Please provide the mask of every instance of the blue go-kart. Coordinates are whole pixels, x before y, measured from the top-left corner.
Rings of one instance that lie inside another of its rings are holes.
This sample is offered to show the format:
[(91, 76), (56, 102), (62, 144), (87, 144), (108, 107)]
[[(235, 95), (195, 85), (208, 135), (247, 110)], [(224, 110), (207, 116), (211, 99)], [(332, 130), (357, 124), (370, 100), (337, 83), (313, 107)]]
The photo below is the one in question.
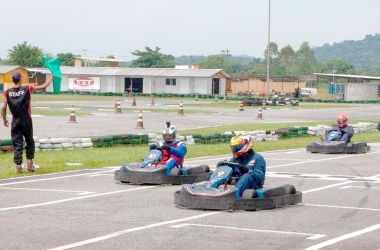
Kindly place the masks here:
[(122, 165), (122, 167), (114, 172), (114, 179), (122, 183), (141, 184), (169, 184), (178, 185), (186, 183), (192, 183), (207, 180), (212, 174), (208, 165), (203, 165), (188, 167), (173, 168), (169, 171), (165, 165), (158, 165), (163, 152), (159, 149), (152, 149), (146, 154), (141, 163), (126, 163)]
[(207, 181), (183, 185), (182, 189), (174, 193), (174, 203), (179, 207), (193, 209), (216, 210), (245, 210), (249, 211), (278, 208), (289, 205), (293, 205), (302, 202), (302, 193), (296, 190), (293, 185), (288, 184), (276, 187), (263, 187), (256, 190), (252, 189), (246, 189), (240, 197), (238, 190), (234, 185), (235, 179), (233, 175), (235, 168), (239, 168), (240, 172), (243, 173), (247, 171), (246, 167), (239, 164), (226, 161), (221, 161), (215, 170)]
[(321, 141), (315, 141), (306, 147), (306, 151), (313, 153), (325, 153), (329, 154), (340, 153), (357, 154), (369, 152), (371, 147), (366, 144), (368, 143), (362, 142), (347, 143), (340, 140), (341, 135), (339, 131), (332, 130), (327, 132), (327, 136)]

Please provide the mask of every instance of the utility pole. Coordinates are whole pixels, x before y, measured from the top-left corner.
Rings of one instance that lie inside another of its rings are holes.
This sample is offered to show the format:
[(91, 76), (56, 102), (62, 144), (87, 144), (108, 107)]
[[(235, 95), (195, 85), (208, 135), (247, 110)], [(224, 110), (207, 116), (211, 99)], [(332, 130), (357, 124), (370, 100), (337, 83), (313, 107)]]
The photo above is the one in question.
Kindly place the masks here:
[(222, 50), (221, 53), (226, 53), (226, 59), (228, 59), (229, 53), (230, 52), (227, 48), (227, 50)]
[(268, 103), (269, 95), (269, 79), (270, 71), (269, 73), (270, 63), (270, 0), (269, 1), (269, 6), (268, 29), (268, 38), (267, 55), (267, 73), (266, 90), (266, 100)]
[[(84, 52), (85, 57), (87, 57), (87, 50), (85, 49), (83, 49), (83, 54)], [(85, 67), (87, 67), (87, 59), (83, 60), (85, 61)]]

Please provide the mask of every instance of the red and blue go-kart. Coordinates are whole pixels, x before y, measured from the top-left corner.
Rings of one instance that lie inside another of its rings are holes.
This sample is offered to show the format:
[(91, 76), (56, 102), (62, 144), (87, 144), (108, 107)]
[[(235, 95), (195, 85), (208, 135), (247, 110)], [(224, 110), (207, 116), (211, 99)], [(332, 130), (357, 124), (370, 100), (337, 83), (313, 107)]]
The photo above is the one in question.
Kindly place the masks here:
[(156, 149), (152, 149), (146, 154), (141, 163), (126, 163), (122, 165), (120, 169), (114, 172), (114, 179), (122, 183), (141, 184), (169, 184), (178, 185), (186, 183), (192, 183), (207, 180), (211, 175), (210, 167), (206, 165), (192, 166), (190, 167), (172, 168), (169, 173), (165, 165), (160, 165), (159, 162), (162, 155), (160, 148)]
[(370, 146), (368, 146), (366, 142), (352, 142), (348, 143), (339, 140), (341, 135), (339, 131), (332, 130), (327, 132), (327, 136), (321, 141), (315, 141), (306, 147), (306, 151), (313, 153), (330, 153), (332, 154), (337, 153), (341, 153), (356, 154), (365, 153), (370, 151)]
[(256, 190), (252, 189), (246, 189), (240, 198), (238, 190), (234, 185), (236, 178), (233, 174), (237, 167), (241, 173), (245, 173), (249, 170), (246, 167), (239, 164), (227, 161), (222, 161), (218, 163), (216, 170), (211, 175), (209, 180), (196, 183), (183, 185), (182, 189), (174, 193), (174, 204), (182, 208), (213, 210), (246, 210), (250, 211), (277, 208), (289, 205), (293, 205), (302, 202), (302, 193), (296, 190), (293, 185), (287, 184), (276, 187), (263, 187)]

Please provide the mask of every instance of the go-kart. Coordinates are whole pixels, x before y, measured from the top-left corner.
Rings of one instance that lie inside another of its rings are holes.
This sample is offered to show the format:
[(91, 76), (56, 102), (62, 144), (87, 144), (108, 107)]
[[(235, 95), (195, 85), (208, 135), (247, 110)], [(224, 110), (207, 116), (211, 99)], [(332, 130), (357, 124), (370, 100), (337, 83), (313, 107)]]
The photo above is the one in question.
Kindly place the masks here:
[(293, 205), (302, 202), (302, 193), (296, 190), (294, 186), (289, 184), (276, 187), (262, 187), (256, 190), (252, 189), (246, 189), (241, 196), (234, 184), (238, 177), (233, 174), (237, 172), (242, 174), (248, 172), (248, 168), (239, 164), (227, 161), (222, 161), (218, 163), (216, 170), (212, 174), (208, 181), (183, 185), (182, 189), (174, 193), (174, 204), (181, 208), (212, 210), (245, 210), (249, 211), (278, 208), (289, 205)]
[(306, 147), (306, 151), (313, 153), (345, 153), (354, 154), (365, 153), (370, 151), (370, 147), (365, 142), (361, 142), (347, 143), (343, 141), (340, 141), (341, 133), (338, 131), (332, 130), (327, 132), (327, 136), (321, 141), (315, 141)]
[(192, 183), (206, 180), (210, 177), (211, 173), (209, 166), (203, 165), (189, 167), (173, 168), (169, 172), (165, 165), (160, 165), (159, 163), (162, 153), (159, 147), (158, 149), (151, 149), (145, 156), (140, 163), (123, 164), (120, 169), (114, 172), (114, 179), (122, 183), (141, 184), (169, 184), (178, 185), (186, 183)]

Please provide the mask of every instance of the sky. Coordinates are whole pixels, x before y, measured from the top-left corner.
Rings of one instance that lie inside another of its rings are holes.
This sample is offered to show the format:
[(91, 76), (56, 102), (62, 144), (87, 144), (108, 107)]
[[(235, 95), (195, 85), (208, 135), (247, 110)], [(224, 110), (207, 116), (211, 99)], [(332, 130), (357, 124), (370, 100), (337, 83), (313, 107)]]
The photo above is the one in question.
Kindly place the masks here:
[(59, 53), (67, 53), (96, 58), (114, 55), (116, 59), (130, 61), (137, 58), (130, 53), (137, 50), (144, 51), (147, 46), (152, 49), (159, 48), (161, 53), (178, 57), (183, 55), (206, 56), (218, 54), (245, 55), (262, 58), (269, 41), (277, 43), (279, 49), (289, 45), (296, 51), (303, 42), (308, 42), (311, 48), (327, 44), (331, 45), (348, 40), (363, 40), (365, 36), (380, 33), (380, 0), (158, 0), (11, 0), (0, 0), (1, 5), (0, 38), (0, 59), (7, 59), (9, 50), (25, 41), (32, 46), (38, 47), (54, 56)]

